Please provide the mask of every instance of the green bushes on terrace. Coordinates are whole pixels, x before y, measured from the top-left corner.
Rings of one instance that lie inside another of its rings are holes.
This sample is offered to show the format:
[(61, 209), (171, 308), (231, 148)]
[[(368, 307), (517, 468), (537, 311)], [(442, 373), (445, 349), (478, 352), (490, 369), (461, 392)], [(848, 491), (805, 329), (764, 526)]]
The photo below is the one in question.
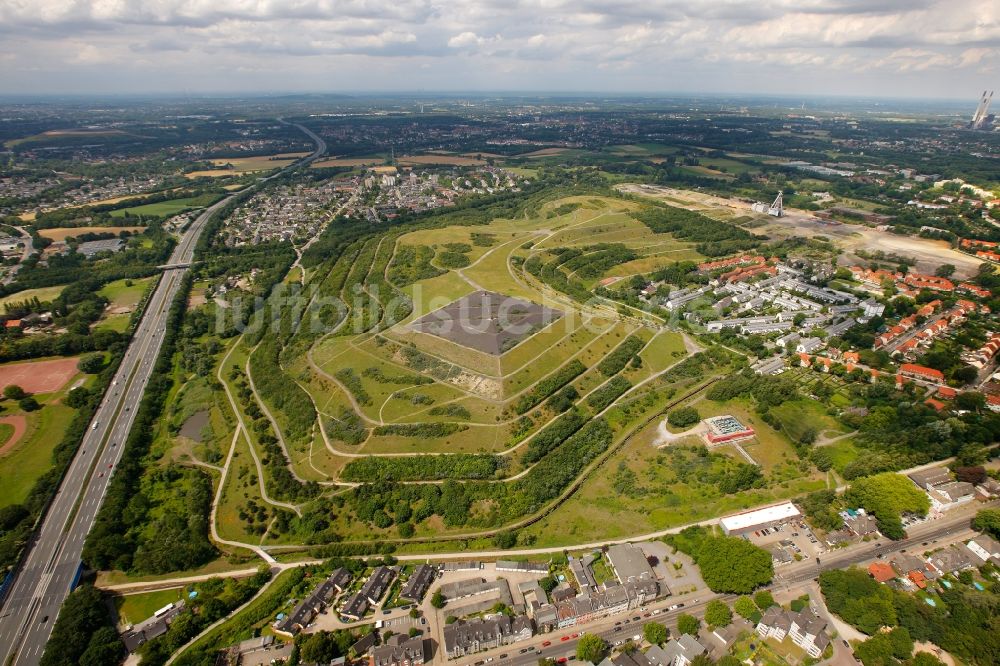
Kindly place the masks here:
[(759, 243), (757, 238), (742, 228), (723, 222), (714, 220), (696, 212), (664, 205), (654, 205), (632, 215), (656, 233), (669, 233), (678, 239), (697, 243), (694, 249), (706, 256), (721, 256), (756, 247)]
[(405, 286), (421, 280), (432, 278), (447, 272), (437, 268), (431, 263), (436, 251), (425, 245), (399, 245), (388, 269), (388, 279), (397, 286)]
[(524, 264), (524, 269), (547, 285), (568, 295), (579, 302), (586, 302), (592, 294), (582, 284), (570, 279), (559, 267), (563, 264), (582, 255), (582, 251), (575, 248), (556, 248), (550, 252), (556, 255), (555, 259), (543, 264), (540, 256), (536, 255), (529, 258)]
[(418, 423), (414, 424), (394, 424), (378, 426), (374, 429), (374, 435), (430, 438), (444, 437), (466, 430), (470, 427), (464, 424), (448, 423)]
[(349, 481), (373, 481), (378, 480), (403, 481), (422, 481), (444, 479), (491, 479), (504, 465), (504, 459), (495, 455), (471, 454), (458, 454), (444, 455), (431, 455), (400, 457), (377, 457), (373, 456), (354, 459), (343, 468), (342, 477)]
[(334, 376), (344, 385), (358, 403), (366, 406), (372, 404), (372, 399), (363, 386), (360, 378), (353, 368), (342, 368), (336, 372)]
[(560, 369), (539, 381), (532, 390), (521, 396), (515, 404), (514, 409), (517, 414), (524, 414), (584, 372), (587, 368), (578, 359), (574, 359)]
[(471, 412), (466, 408), (464, 406), (452, 403), (451, 404), (436, 406), (429, 410), (429, 415), (434, 416), (446, 416), (456, 418), (471, 419)]
[(600, 244), (583, 248), (584, 254), (566, 262), (562, 267), (582, 278), (595, 278), (600, 276), (611, 267), (637, 259), (639, 255), (634, 251), (622, 244)]
[(414, 385), (418, 385), (434, 383), (432, 378), (419, 375), (402, 374), (396, 375), (387, 375), (378, 367), (373, 366), (367, 368), (362, 372), (363, 376), (373, 379), (378, 382), (383, 384)]
[(285, 374), (279, 363), (279, 344), (273, 336), (266, 336), (249, 358), (254, 385), (262, 398), (285, 416), (284, 430), (292, 440), (299, 440), (309, 437), (316, 420), (315, 408), (307, 393), (293, 380)]
[(603, 358), (597, 367), (600, 372), (606, 376), (610, 377), (621, 371), (628, 363), (645, 345), (641, 339), (633, 335), (627, 338), (609, 354)]
[[(513, 482), (468, 481), (462, 484), (450, 478), (440, 485), (406, 485), (385, 481), (362, 484), (343, 497), (358, 518), (384, 529), (396, 524), (418, 523), (438, 514), (449, 527), (468, 525), (486, 528), (498, 526), (531, 514), (558, 497), (580, 474), (586, 466), (609, 447), (612, 441), (612, 431), (604, 419), (595, 419), (559, 444), (524, 476)], [(483, 511), (473, 511), (473, 504), (485, 501), (490, 507)]]
[(525, 452), (522, 456), (522, 461), (526, 464), (534, 463), (541, 459), (583, 426), (586, 421), (586, 417), (576, 409), (561, 416), (536, 434), (530, 441)]
[(588, 396), (587, 401), (588, 405), (597, 413), (604, 409), (620, 396), (630, 389), (633, 385), (627, 379), (619, 375), (614, 377), (602, 386), (594, 391)]

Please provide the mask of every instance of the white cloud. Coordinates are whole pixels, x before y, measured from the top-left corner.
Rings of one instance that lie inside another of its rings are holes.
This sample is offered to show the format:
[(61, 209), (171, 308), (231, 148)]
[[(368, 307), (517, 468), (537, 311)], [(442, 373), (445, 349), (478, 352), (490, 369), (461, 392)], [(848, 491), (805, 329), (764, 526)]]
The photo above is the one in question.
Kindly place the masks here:
[[(673, 90), (679, 82), (705, 90), (742, 90), (792, 74), (815, 83), (815, 92), (906, 94), (910, 80), (892, 75), (920, 72), (933, 78), (922, 81), (919, 94), (961, 95), (964, 88), (981, 88), (983, 75), (1000, 68), (1000, 3), (993, 0), (583, 0), (163, 0), (0, 0), (0, 51), (18, 53), (17, 63), (31, 62), (35, 69), (57, 71), (83, 86), (116, 81), (113, 71), (134, 72), (150, 67), (149, 82), (195, 76), (205, 85), (236, 86), (230, 72), (262, 72), (255, 89), (284, 88), (299, 78), (280, 76), (281, 71), (296, 71), (308, 82), (321, 73), (324, 85), (373, 84), (363, 73), (376, 70), (386, 78), (377, 85), (407, 89), (417, 84), (410, 74), (415, 67), (428, 74), (418, 85), (452, 87), (457, 82), (516, 84), (520, 88), (613, 89), (627, 84), (637, 90)], [(0, 72), (0, 90), (58, 89), (57, 78), (21, 76), (16, 65)], [(101, 79), (71, 76), (98, 63), (104, 68)], [(169, 58), (136, 59), (135, 54), (171, 53)], [(346, 64), (361, 68), (354, 77)]]

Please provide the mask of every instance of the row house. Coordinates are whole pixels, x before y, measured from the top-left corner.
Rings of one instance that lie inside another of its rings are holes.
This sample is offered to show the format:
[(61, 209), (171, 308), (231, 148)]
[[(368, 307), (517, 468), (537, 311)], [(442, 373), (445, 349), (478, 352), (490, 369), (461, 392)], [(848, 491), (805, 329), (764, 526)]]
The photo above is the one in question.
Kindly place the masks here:
[(528, 640), (533, 636), (532, 620), (524, 615), (513, 618), (500, 614), (487, 619), (477, 618), (466, 621), (459, 621), (447, 626), (443, 630), (446, 654), (449, 660), (517, 642)]

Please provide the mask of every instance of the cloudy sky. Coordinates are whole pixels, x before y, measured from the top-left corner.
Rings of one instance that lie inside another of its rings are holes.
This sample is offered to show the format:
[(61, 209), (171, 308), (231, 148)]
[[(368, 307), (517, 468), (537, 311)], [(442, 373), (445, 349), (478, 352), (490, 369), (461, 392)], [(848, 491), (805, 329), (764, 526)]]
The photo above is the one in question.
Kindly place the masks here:
[(984, 87), (1000, 87), (1000, 0), (0, 0), (0, 93), (68, 93), (306, 91), (544, 91), (797, 93), (974, 99)]

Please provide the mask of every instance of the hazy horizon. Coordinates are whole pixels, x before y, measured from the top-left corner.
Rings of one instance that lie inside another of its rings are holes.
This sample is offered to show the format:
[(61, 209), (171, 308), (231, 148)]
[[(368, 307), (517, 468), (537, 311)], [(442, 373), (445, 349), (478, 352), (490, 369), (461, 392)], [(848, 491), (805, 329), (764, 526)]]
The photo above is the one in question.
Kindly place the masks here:
[(635, 0), (479, 0), (452, 4), (431, 0), (257, 0), (154, 0), (86, 3), (73, 0), (38, 0), (28, 3), (0, 1), (0, 89), (7, 95), (111, 95), (122, 94), (237, 95), (269, 90), (271, 94), (451, 91), (467, 94), (514, 91), (556, 95), (589, 91), (612, 95), (813, 95), (864, 98), (968, 100), (972, 106), (983, 89), (1000, 88), (1000, 3), (983, 0), (761, 0), (639, 2)]

